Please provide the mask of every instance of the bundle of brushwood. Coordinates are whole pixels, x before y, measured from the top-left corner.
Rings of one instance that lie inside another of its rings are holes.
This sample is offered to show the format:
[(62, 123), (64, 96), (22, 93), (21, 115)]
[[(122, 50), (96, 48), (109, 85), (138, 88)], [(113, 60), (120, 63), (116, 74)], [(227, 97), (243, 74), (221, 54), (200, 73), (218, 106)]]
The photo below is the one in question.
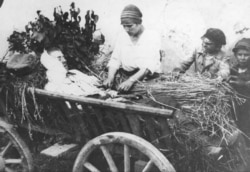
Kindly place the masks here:
[[(235, 131), (235, 127), (232, 122), (236, 114), (234, 114), (235, 105), (244, 103), (245, 99), (239, 97), (229, 84), (220, 80), (210, 79), (200, 75), (183, 75), (180, 77), (176, 77), (171, 74), (166, 74), (156, 79), (146, 82), (138, 82), (133, 88), (131, 92), (134, 93), (147, 95), (147, 97), (158, 103), (164, 107), (164, 104), (158, 101), (154, 96), (160, 93), (162, 95), (166, 95), (166, 97), (171, 97), (178, 102), (179, 108), (188, 116), (202, 127), (203, 130), (210, 130), (215, 132), (215, 126), (222, 129), (222, 131), (226, 136), (231, 133)], [(170, 105), (165, 105), (167, 108)]]
[[(233, 171), (246, 162), (244, 152), (237, 146), (236, 141), (239, 137), (240, 133), (244, 134), (236, 127), (235, 120), (237, 117), (235, 111), (235, 106), (244, 103), (245, 99), (239, 97), (235, 91), (231, 88), (229, 84), (217, 79), (210, 79), (200, 75), (187, 75), (187, 74), (177, 77), (170, 73), (171, 74), (166, 74), (156, 79), (145, 82), (138, 82), (131, 91), (131, 93), (144, 95), (145, 99), (150, 99), (162, 107), (176, 109), (180, 110), (182, 113), (175, 120), (175, 126), (173, 129), (173, 134), (176, 147), (173, 158), (169, 157), (175, 164), (176, 169), (188, 171)], [(173, 98), (177, 102), (177, 106), (172, 107), (157, 98), (159, 95)], [(221, 150), (221, 147), (227, 148), (223, 156), (220, 154), (222, 151), (215, 153), (211, 150)], [(225, 158), (223, 162), (221, 157)], [(214, 156), (210, 157), (212, 153)]]
[[(33, 121), (33, 117), (35, 117), (35, 120), (42, 120), (42, 116), (41, 118), (39, 111), (41, 110), (41, 107), (37, 104), (34, 92), (30, 99), (29, 97), (26, 93), (26, 89), (29, 87), (38, 88), (42, 89), (47, 82), (46, 73), (46, 69), (39, 63), (36, 68), (31, 74), (24, 76), (18, 76), (11, 74), (9, 74), (9, 76), (6, 82), (6, 86), (5, 87), (6, 91), (6, 95), (9, 100), (11, 100), (8, 105), (7, 113), (10, 113), (9, 117), (12, 118), (18, 123), (26, 121), (30, 121), (29, 122)], [(31, 105), (32, 104), (33, 105), (34, 104), (36, 109), (34, 110), (34, 114), (31, 114), (27, 107)], [(20, 114), (19, 112), (21, 112), (21, 116)]]

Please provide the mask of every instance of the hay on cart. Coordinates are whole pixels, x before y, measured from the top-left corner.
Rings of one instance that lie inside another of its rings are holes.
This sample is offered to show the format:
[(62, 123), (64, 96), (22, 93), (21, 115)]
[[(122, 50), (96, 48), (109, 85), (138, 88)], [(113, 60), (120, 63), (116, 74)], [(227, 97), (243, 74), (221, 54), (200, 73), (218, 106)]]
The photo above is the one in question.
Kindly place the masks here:
[[(233, 90), (229, 84), (217, 79), (210, 79), (200, 75), (191, 76), (186, 74), (176, 78), (171, 72), (151, 81), (143, 82), (138, 82), (133, 88), (131, 92), (134, 94), (141, 94), (146, 98), (157, 104), (162, 108), (170, 108), (183, 112), (174, 117), (174, 127), (172, 127), (172, 132), (173, 140), (176, 144), (173, 157), (168, 158), (173, 158), (173, 162), (176, 162), (175, 166), (178, 169), (188, 171), (193, 170), (200, 171), (234, 171), (239, 166), (243, 164), (246, 165), (246, 157), (245, 150), (240, 150), (237, 144), (239, 139), (243, 134), (237, 127), (235, 123), (238, 114), (235, 113), (235, 107), (245, 102), (244, 98), (239, 97), (237, 93)], [(170, 97), (177, 102), (177, 106), (171, 106), (171, 104), (166, 104), (162, 101), (164, 96), (166, 97)], [(189, 166), (190, 170), (187, 169)]]

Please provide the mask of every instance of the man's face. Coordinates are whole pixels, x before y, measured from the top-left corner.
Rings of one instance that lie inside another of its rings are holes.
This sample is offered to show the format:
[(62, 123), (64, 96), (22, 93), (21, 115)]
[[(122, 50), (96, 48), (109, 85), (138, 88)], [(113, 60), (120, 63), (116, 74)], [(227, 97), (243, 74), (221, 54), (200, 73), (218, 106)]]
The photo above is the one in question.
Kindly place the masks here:
[(216, 44), (212, 41), (205, 37), (202, 39), (202, 48), (205, 53), (213, 53), (217, 51), (217, 49)]
[(123, 27), (125, 30), (129, 35), (130, 36), (135, 36), (139, 33), (140, 27), (139, 26), (141, 25), (137, 24), (131, 24), (133, 23), (129, 24), (123, 24)]
[(241, 66), (239, 67), (245, 68), (249, 66), (250, 64), (250, 51), (248, 50), (242, 49), (238, 49), (235, 54), (235, 57), (237, 58), (238, 64)]

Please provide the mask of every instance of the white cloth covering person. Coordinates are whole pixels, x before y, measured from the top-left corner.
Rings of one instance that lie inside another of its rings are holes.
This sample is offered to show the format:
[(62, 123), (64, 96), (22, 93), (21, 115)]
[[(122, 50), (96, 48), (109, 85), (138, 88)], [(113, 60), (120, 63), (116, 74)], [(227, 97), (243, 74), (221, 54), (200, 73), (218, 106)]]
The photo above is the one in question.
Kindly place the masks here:
[(100, 85), (99, 79), (93, 76), (89, 76), (75, 69), (69, 70), (67, 70), (67, 66), (65, 64), (65, 60), (61, 51), (59, 50), (54, 50), (50, 51), (44, 51), (42, 55), (41, 56), (41, 62), (46, 69), (47, 69), (46, 73), (48, 81), (47, 85), (46, 83), (44, 90), (51, 91), (65, 94), (81, 96), (86, 96), (98, 94), (104, 96), (105, 92), (96, 87)]

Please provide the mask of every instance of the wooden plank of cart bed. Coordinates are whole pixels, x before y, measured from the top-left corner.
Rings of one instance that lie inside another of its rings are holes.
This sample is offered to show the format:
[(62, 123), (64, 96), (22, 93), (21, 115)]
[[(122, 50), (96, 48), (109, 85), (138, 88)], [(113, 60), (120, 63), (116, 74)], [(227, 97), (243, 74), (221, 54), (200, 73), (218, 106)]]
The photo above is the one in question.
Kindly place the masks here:
[(152, 107), (145, 106), (139, 105), (133, 105), (125, 103), (115, 102), (102, 100), (94, 98), (84, 97), (68, 95), (58, 93), (44, 90), (40, 89), (35, 89), (30, 87), (28, 90), (30, 92), (34, 92), (39, 95), (47, 96), (51, 98), (68, 100), (83, 103), (88, 104), (101, 106), (106, 107), (110, 107), (120, 109), (135, 111), (142, 113), (149, 114), (157, 116), (170, 117), (172, 116), (173, 110), (156, 108)]

